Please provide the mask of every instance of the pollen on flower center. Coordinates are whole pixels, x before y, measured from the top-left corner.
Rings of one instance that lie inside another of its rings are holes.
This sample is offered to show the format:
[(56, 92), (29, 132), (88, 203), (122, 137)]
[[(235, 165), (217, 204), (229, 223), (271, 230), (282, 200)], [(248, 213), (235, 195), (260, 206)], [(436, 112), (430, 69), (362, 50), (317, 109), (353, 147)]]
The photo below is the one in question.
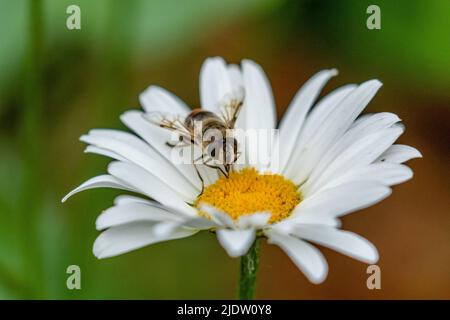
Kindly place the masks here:
[(228, 214), (234, 219), (236, 219), (243, 215), (259, 212), (268, 212), (272, 213), (269, 223), (273, 223), (288, 217), (297, 204), (301, 202), (301, 196), (294, 183), (277, 174), (259, 174), (254, 168), (249, 168), (236, 172), (231, 172), (228, 177), (222, 177), (213, 184), (206, 187), (204, 191), (196, 200), (195, 205), (198, 207), (202, 204), (210, 205), (219, 209)]

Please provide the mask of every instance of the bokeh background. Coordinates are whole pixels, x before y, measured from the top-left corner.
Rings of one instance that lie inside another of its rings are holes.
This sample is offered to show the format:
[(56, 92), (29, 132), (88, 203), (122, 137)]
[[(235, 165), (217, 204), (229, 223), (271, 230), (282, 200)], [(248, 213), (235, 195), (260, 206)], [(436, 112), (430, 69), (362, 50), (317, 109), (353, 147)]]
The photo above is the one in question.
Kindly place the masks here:
[[(163, 0), (0, 0), (0, 298), (63, 299), (134, 298), (222, 299), (235, 297), (239, 261), (228, 257), (212, 235), (206, 232), (187, 239), (162, 243), (111, 259), (97, 260), (92, 253), (92, 244), (98, 233), (93, 226), (97, 215), (111, 204), (117, 190), (94, 190), (77, 195), (62, 205), (59, 200), (71, 189), (90, 177), (104, 172), (108, 159), (83, 153), (84, 146), (77, 138), (91, 128), (125, 128), (117, 117), (126, 110), (139, 107), (138, 94), (151, 84), (158, 84), (174, 92), (192, 106), (199, 105), (198, 76), (201, 64), (205, 57), (219, 55), (236, 64), (243, 58), (252, 58), (264, 67), (272, 84), (280, 117), (299, 86), (321, 68), (337, 67), (341, 74), (327, 85), (325, 92), (345, 83), (378, 78), (385, 84), (367, 110), (397, 112), (408, 128), (399, 141), (417, 147), (425, 157), (408, 163), (416, 173), (413, 180), (395, 187), (393, 195), (378, 205), (344, 218), (344, 227), (364, 235), (378, 247), (381, 255), (382, 289), (370, 291), (366, 286), (366, 265), (323, 248), (330, 266), (329, 278), (321, 285), (311, 285), (279, 248), (264, 243), (256, 298), (273, 299), (293, 299), (340, 298), (383, 299), (450, 298), (450, 142), (450, 0), (414, 1), (406, 0), (386, 1), (344, 0), (339, 1), (235, 0), (220, 1), (208, 0), (173, 1)], [(82, 289), (71, 291), (66, 288), (66, 267), (72, 264), (81, 266)], [(81, 30), (68, 30), (66, 9), (72, 3), (81, 7)], [(381, 7), (381, 30), (368, 30), (366, 9), (372, 3)]]

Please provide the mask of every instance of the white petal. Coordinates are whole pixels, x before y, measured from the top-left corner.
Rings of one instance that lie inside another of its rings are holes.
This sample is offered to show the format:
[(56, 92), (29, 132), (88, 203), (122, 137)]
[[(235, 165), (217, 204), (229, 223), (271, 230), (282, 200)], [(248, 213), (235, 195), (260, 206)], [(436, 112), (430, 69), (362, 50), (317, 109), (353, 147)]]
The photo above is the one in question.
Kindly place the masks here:
[(241, 229), (245, 229), (249, 228), (260, 229), (267, 225), (268, 222), (271, 216), (271, 213), (255, 213), (253, 214), (249, 214), (240, 216), (237, 222), (237, 226)]
[(280, 132), (280, 139), (282, 142), (280, 146), (280, 154), (283, 157), (281, 163), (282, 168), (286, 164), (292, 153), (301, 130), (306, 116), (322, 89), (331, 77), (337, 75), (337, 69), (332, 69), (330, 70), (323, 70), (316, 74), (311, 78), (302, 86), (293, 99), (281, 121), (279, 126)]
[[(137, 137), (127, 132), (122, 131), (118, 130), (108, 129), (91, 129), (87, 135), (82, 135), (79, 140), (81, 141), (95, 145), (100, 145), (102, 141), (109, 140), (115, 141), (129, 145), (136, 149), (140, 149), (147, 150), (150, 146)], [(100, 141), (97, 143), (96, 141)]]
[(200, 99), (202, 108), (215, 112), (218, 112), (218, 103), (225, 95), (231, 93), (232, 89), (232, 86), (225, 61), (220, 57), (207, 58), (202, 66), (200, 73)]
[(303, 200), (294, 211), (292, 215), (294, 217), (310, 214), (317, 215), (325, 214), (335, 218), (346, 214), (372, 205), (387, 197), (391, 192), (390, 188), (379, 183), (366, 181), (357, 181), (344, 184), (328, 189), (319, 192)]
[(229, 64), (227, 68), (228, 72), (228, 76), (230, 80), (231, 84), (233, 88), (239, 87), (243, 87), (243, 82), (242, 73), (239, 66), (234, 64)]
[(396, 114), (388, 112), (378, 112), (380, 113), (369, 114), (365, 114), (361, 116), (354, 122), (349, 130), (350, 131), (364, 133), (370, 132), (374, 132), (380, 129), (387, 128), (401, 121), (401, 119)]
[(143, 193), (164, 205), (189, 215), (196, 215), (196, 210), (190, 206), (175, 192), (164, 183), (160, 181), (157, 177), (137, 166), (130, 163), (118, 162), (112, 162), (108, 167), (108, 172), (112, 175), (139, 190)]
[(150, 200), (149, 200), (134, 196), (130, 195), (118, 195), (114, 200), (114, 204), (117, 205), (122, 205), (132, 203), (137, 203), (152, 204), (155, 202)]
[(300, 160), (296, 165), (299, 169), (294, 181), (299, 183), (304, 181), (316, 165), (323, 155), (348, 129), (357, 117), (367, 105), (381, 86), (381, 83), (377, 80), (372, 80), (364, 83), (348, 94), (331, 112), (322, 123), (318, 131), (296, 151), (296, 157)]
[(318, 249), (304, 241), (287, 235), (283, 235), (273, 231), (266, 231), (266, 235), (268, 236), (268, 243), (278, 245), (291, 259), (294, 263), (306, 276), (312, 283), (318, 284), (324, 281), (328, 272), (328, 266), (325, 259)]
[(161, 222), (156, 224), (155, 223), (153, 230), (154, 234), (159, 238), (163, 237), (164, 238), (168, 236), (178, 229), (182, 223), (178, 222)]
[[(312, 171), (310, 176), (304, 187), (305, 189), (311, 189), (311, 184), (317, 183), (317, 180), (339, 156), (349, 149), (354, 150), (358, 144), (363, 144), (368, 142), (371, 134), (382, 134), (381, 132), (385, 129), (390, 127), (400, 120), (397, 115), (390, 113), (378, 113), (376, 114), (365, 115), (359, 118), (345, 134), (327, 151)], [(344, 173), (343, 171), (339, 171), (340, 175)], [(353, 167), (358, 163), (352, 163)]]
[(213, 221), (220, 225), (225, 226), (225, 227), (234, 229), (236, 226), (234, 222), (231, 217), (227, 214), (209, 205), (201, 204), (200, 206), (200, 210), (205, 212), (210, 216)]
[(94, 244), (93, 248), (93, 252), (96, 257), (100, 259), (114, 256), (129, 252), (148, 245), (168, 240), (183, 238), (190, 236), (196, 233), (196, 230), (181, 229), (174, 230), (173, 233), (166, 237), (159, 237), (154, 234), (154, 224), (147, 222), (140, 222), (138, 223), (128, 224), (108, 229), (99, 235)]
[(101, 175), (92, 178), (86, 181), (76, 188), (67, 194), (62, 200), (63, 203), (70, 197), (75, 194), (85, 190), (96, 188), (112, 188), (130, 191), (137, 192), (139, 191), (120, 180), (110, 175)]
[(222, 225), (219, 225), (213, 221), (202, 217), (198, 217), (196, 218), (189, 219), (185, 221), (184, 221), (182, 225), (186, 227), (191, 228), (202, 230), (220, 227)]
[(145, 199), (143, 198), (130, 195), (118, 195), (114, 200), (114, 205), (125, 205), (137, 203), (140, 204), (149, 205), (155, 207), (157, 207), (163, 210), (168, 211), (173, 214), (184, 216), (184, 214), (177, 211), (173, 209), (170, 209), (166, 207), (162, 204), (154, 200), (150, 199)]
[(128, 161), (127, 159), (123, 157), (112, 151), (106, 149), (91, 145), (88, 145), (85, 149), (84, 153), (90, 153), (97, 154), (109, 157), (116, 160), (123, 161)]
[(395, 163), (403, 163), (411, 159), (416, 158), (422, 158), (422, 154), (416, 149), (412, 147), (405, 145), (401, 145), (397, 144), (393, 145), (380, 156), (376, 161), (383, 161)]
[(303, 170), (296, 165), (303, 159), (298, 158), (302, 156), (301, 150), (304, 150), (303, 147), (313, 136), (315, 136), (320, 129), (324, 121), (338, 104), (357, 87), (353, 84), (349, 84), (336, 89), (321, 99), (308, 115), (301, 130), (300, 134), (295, 143), (295, 149), (290, 158), (282, 169), (285, 176), (290, 177), (297, 174), (298, 170)]
[(160, 87), (156, 86), (149, 86), (145, 91), (140, 94), (139, 99), (142, 106), (146, 112), (162, 112), (176, 114), (182, 116), (186, 116), (190, 111), (190, 110), (183, 101), (171, 93), (164, 89)]
[(199, 191), (178, 171), (163, 157), (147, 144), (135, 136), (129, 133), (113, 130), (100, 130), (91, 130), (89, 134), (81, 137), (80, 140), (111, 151), (115, 153), (146, 170), (166, 184), (177, 186), (176, 190), (182, 197), (188, 201), (195, 199)]
[(133, 203), (124, 204), (112, 207), (102, 212), (96, 220), (96, 226), (97, 230), (101, 230), (112, 227), (133, 222), (144, 221), (152, 221), (156, 222), (165, 221), (177, 222), (180, 221), (180, 217), (159, 207), (148, 204), (135, 202)]
[(240, 230), (218, 229), (217, 232), (217, 237), (219, 242), (222, 246), (227, 252), (230, 257), (238, 257), (246, 254), (249, 249), (253, 243), (255, 239), (255, 229)]
[(293, 234), (303, 239), (314, 242), (349, 256), (353, 258), (369, 264), (375, 264), (378, 260), (379, 256), (376, 247), (366, 239), (352, 232), (340, 230), (331, 227), (323, 226), (297, 226)]
[(276, 224), (272, 225), (272, 228), (278, 230), (282, 231), (285, 233), (289, 233), (292, 229), (294, 227), (299, 224), (304, 225), (304, 224), (309, 225), (324, 225), (332, 227), (341, 227), (341, 222), (338, 218), (322, 213), (318, 213), (316, 214), (294, 214)]
[[(353, 143), (346, 148), (329, 163), (323, 170), (315, 169), (314, 176), (313, 173), (306, 183), (301, 187), (302, 191), (305, 196), (312, 194), (325, 184), (330, 181), (337, 178), (342, 175), (351, 170), (358, 167), (365, 166), (371, 163), (392, 144), (403, 132), (403, 129), (395, 126), (365, 136), (361, 136), (358, 140)], [(317, 168), (322, 168), (319, 164)]]
[(194, 218), (184, 219), (180, 220), (180, 219), (172, 221), (169, 220), (165, 221), (156, 222), (154, 228), (154, 234), (159, 237), (164, 237), (169, 236), (173, 232), (180, 228), (194, 229), (199, 231), (202, 230), (206, 230), (214, 228), (221, 227), (210, 220), (206, 219), (202, 217), (196, 217)]
[(244, 129), (274, 129), (276, 125), (275, 105), (270, 84), (261, 66), (250, 60), (243, 60), (242, 65), (242, 69), (245, 92), (245, 100), (241, 111), (244, 115), (245, 122)]
[(376, 162), (369, 165), (355, 168), (343, 175), (337, 178), (332, 180), (326, 184), (320, 190), (334, 187), (346, 183), (354, 181), (371, 181), (378, 182), (384, 185), (390, 186), (402, 183), (412, 178), (413, 174), (412, 170), (406, 166), (398, 164), (385, 162)]

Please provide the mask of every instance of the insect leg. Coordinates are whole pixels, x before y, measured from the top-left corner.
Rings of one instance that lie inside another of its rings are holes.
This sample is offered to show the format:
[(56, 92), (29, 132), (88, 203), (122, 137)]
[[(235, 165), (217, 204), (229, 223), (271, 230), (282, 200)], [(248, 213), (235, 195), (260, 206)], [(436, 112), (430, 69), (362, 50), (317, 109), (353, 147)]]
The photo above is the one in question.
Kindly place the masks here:
[(210, 168), (218, 170), (220, 170), (223, 175), (228, 178), (228, 174), (222, 167), (217, 165), (213, 165), (209, 164), (209, 163), (211, 159), (210, 157), (209, 159), (205, 161), (203, 158), (203, 161), (204, 165), (205, 165)]
[(194, 162), (194, 167), (199, 178), (201, 182), (202, 186), (202, 188), (200, 194), (197, 196), (201, 196), (202, 195), (204, 191), (204, 187), (205, 185), (204, 180), (200, 173), (196, 164)]

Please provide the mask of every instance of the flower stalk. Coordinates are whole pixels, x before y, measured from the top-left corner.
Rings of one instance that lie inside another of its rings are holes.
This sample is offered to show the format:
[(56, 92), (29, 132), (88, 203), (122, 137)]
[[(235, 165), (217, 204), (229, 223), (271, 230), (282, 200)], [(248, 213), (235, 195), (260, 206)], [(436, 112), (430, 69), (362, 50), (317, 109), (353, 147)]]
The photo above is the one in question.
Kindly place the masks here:
[(255, 290), (256, 284), (256, 275), (259, 263), (260, 245), (260, 238), (256, 238), (253, 244), (249, 250), (245, 255), (241, 257), (240, 266), (239, 290), (238, 294), (240, 300), (250, 300), (254, 299)]

